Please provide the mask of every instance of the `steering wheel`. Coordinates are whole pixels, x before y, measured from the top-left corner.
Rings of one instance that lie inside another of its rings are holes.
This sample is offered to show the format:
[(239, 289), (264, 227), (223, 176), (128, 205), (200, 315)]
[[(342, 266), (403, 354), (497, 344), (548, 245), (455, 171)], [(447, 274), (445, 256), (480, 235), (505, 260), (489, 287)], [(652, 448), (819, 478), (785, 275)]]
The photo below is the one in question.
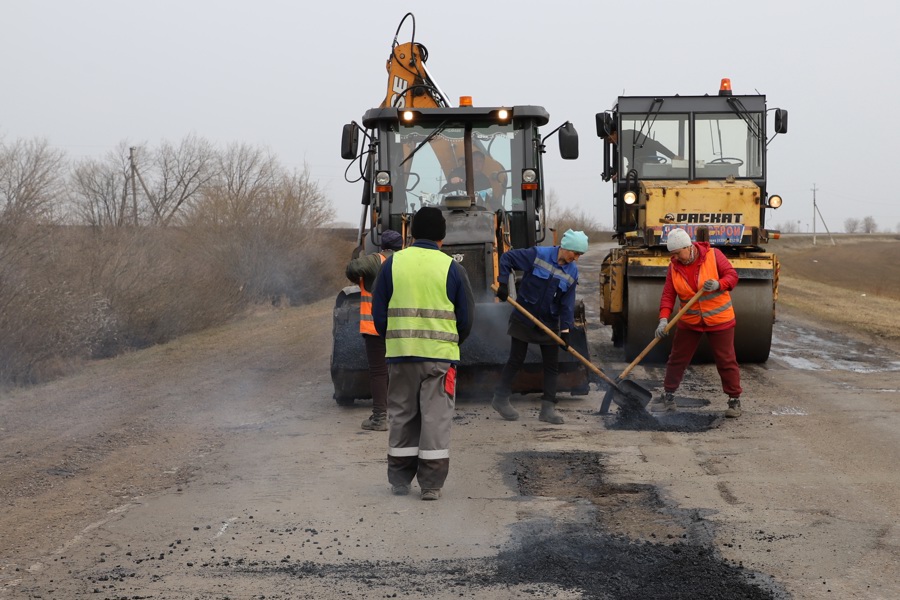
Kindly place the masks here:
[(722, 157), (706, 162), (707, 165), (714, 164), (727, 164), (741, 166), (745, 163), (742, 159), (734, 157)]
[(648, 157), (642, 161), (646, 164), (648, 163), (651, 164), (668, 164), (668, 158), (664, 156), (655, 155), (655, 156)]

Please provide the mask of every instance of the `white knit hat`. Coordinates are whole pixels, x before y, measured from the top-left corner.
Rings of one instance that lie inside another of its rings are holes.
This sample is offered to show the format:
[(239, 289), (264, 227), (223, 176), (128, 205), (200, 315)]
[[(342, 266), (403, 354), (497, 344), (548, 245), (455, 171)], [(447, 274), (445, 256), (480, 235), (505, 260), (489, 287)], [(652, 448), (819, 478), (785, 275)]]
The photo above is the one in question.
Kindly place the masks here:
[(668, 232), (667, 241), (667, 248), (670, 253), (691, 246), (692, 242), (690, 236), (684, 229), (676, 228)]

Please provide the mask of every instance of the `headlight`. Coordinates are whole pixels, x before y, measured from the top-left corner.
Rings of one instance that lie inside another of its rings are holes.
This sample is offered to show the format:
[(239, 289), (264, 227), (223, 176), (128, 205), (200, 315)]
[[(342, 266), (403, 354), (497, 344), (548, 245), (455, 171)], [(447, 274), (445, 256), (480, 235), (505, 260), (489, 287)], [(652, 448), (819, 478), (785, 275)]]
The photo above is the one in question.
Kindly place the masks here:
[(773, 195), (768, 198), (767, 206), (770, 208), (777, 209), (782, 205), (782, 198), (778, 195)]
[(385, 171), (380, 171), (376, 173), (375, 181), (377, 185), (382, 186), (389, 185), (391, 180), (389, 172)]
[(525, 169), (522, 173), (522, 178), (524, 183), (533, 183), (536, 181), (537, 177), (536, 171), (533, 169)]
[(637, 194), (633, 191), (629, 190), (624, 194), (623, 199), (625, 204), (630, 205), (634, 204), (637, 199)]
[(502, 121), (506, 121), (509, 117), (509, 111), (506, 109), (500, 109), (497, 113), (497, 118)]
[(413, 120), (414, 119), (414, 115), (413, 111), (411, 111), (407, 110), (402, 113), (402, 119), (407, 122), (409, 122)]

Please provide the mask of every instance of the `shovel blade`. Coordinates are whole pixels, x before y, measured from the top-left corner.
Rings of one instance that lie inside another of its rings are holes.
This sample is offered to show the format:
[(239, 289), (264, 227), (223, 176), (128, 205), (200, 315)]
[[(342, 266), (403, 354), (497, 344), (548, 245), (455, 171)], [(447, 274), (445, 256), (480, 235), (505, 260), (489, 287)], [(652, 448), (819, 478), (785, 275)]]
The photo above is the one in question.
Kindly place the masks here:
[(640, 403), (641, 407), (645, 408), (652, 398), (652, 392), (630, 380), (626, 380), (619, 382), (618, 386), (623, 395), (627, 396), (634, 401)]
[(607, 389), (598, 412), (601, 414), (607, 414), (611, 403), (614, 403), (621, 408), (644, 412), (647, 405), (652, 398), (652, 393), (641, 386), (629, 380), (617, 381), (615, 385), (608, 385)]

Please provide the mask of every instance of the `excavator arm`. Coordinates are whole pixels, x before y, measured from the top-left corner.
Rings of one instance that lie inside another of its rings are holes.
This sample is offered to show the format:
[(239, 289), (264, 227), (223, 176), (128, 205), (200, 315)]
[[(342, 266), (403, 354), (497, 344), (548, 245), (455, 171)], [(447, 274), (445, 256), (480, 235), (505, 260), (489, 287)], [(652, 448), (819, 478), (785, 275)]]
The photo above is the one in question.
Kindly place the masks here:
[[(428, 72), (426, 65), (428, 54), (426, 48), (415, 41), (415, 16), (408, 12), (401, 21), (394, 38), (390, 55), (386, 64), (388, 79), (387, 93), (381, 107), (412, 108), (437, 108), (450, 106), (446, 96), (433, 80)], [(413, 30), (411, 41), (403, 44), (398, 43), (399, 32), (407, 18), (412, 18)]]

